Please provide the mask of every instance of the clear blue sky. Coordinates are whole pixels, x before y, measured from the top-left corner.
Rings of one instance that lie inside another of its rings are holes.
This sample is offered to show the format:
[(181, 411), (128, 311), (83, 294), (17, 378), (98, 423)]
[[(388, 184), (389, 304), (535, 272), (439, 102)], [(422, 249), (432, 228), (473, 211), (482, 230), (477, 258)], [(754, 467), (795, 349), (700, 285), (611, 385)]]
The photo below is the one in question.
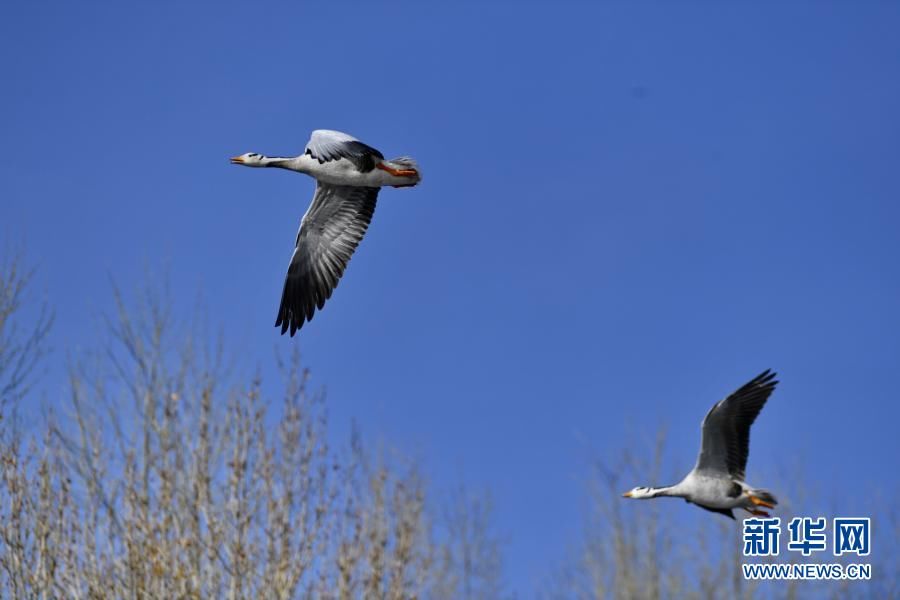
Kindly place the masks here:
[[(783, 382), (755, 426), (748, 476), (753, 482), (795, 463), (840, 512), (860, 513), (875, 496), (897, 494), (900, 331), (900, 6), (893, 3), (698, 3), (641, 5), (452, 3), (441, 9), (420, 4), (242, 3), (5, 3), (0, 8), (0, 138), (0, 236), (24, 241), (58, 319), (53, 333), (57, 360), (90, 338), (93, 317), (110, 306), (109, 275), (128, 291), (167, 264), (179, 309), (190, 312), (200, 291), (210, 302), (208, 319), (266, 367), (274, 349), (299, 344), (316, 380), (328, 387), (332, 422), (339, 433), (355, 418), (366, 433), (420, 457), (438, 489), (460, 480), (493, 491), (499, 529), (507, 535), (507, 578), (514, 588), (527, 595), (536, 576), (580, 538), (589, 459), (645, 442), (661, 423), (669, 426), (671, 463), (686, 471), (694, 462), (701, 418), (714, 400), (769, 366)], [(313, 192), (313, 181), (297, 174), (234, 168), (226, 158), (243, 152), (298, 153), (315, 127), (345, 130), (391, 155), (411, 154), (421, 162), (425, 180), (419, 188), (383, 191), (373, 224), (330, 303), (293, 341), (272, 327), (297, 224)], [(61, 372), (44, 386), (52, 402), (64, 385)], [(673, 518), (692, 508), (671, 504)]]

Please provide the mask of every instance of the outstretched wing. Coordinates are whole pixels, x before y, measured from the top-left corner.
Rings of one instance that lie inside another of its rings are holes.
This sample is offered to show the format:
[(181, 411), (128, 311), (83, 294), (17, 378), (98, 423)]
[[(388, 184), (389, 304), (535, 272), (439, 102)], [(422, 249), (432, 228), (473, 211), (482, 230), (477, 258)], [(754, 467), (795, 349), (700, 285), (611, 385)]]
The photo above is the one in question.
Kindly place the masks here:
[(366, 172), (373, 170), (376, 164), (385, 159), (381, 152), (363, 143), (349, 135), (341, 132), (330, 130), (314, 130), (304, 152), (322, 163), (343, 158), (351, 160), (359, 171)]
[(316, 309), (322, 309), (326, 300), (330, 298), (352, 255), (366, 232), (375, 209), (379, 188), (328, 185), (319, 182), (312, 202), (302, 220), (295, 247), (288, 270), (275, 326), (280, 326), (283, 335), (289, 328), (291, 337), (307, 321), (311, 320)]
[(767, 370), (712, 407), (703, 421), (701, 448), (694, 471), (712, 471), (720, 475), (726, 473), (736, 480), (743, 481), (749, 450), (750, 428), (777, 384), (775, 373)]

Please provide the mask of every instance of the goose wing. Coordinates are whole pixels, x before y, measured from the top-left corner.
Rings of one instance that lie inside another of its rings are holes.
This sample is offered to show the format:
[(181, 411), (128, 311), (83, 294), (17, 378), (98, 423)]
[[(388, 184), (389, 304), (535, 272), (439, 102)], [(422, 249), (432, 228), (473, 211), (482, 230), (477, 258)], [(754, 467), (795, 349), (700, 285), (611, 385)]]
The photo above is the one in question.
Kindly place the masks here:
[(371, 171), (384, 157), (381, 152), (349, 135), (341, 132), (330, 130), (314, 130), (304, 152), (322, 163), (345, 158), (353, 162), (357, 169), (362, 172)]
[(714, 472), (720, 476), (726, 473), (736, 480), (743, 481), (749, 452), (750, 428), (777, 384), (776, 373), (766, 370), (724, 399), (714, 405), (703, 420), (701, 448), (694, 471)]
[(275, 326), (280, 326), (282, 335), (289, 329), (291, 337), (307, 321), (311, 320), (317, 307), (321, 310), (337, 285), (353, 253), (366, 232), (375, 209), (379, 188), (329, 185), (319, 182), (312, 202), (302, 220), (285, 281), (281, 301)]
[(721, 514), (733, 520), (736, 520), (733, 511), (730, 509), (721, 509), (708, 507), (700, 504), (696, 504), (696, 506), (708, 511), (716, 513)]

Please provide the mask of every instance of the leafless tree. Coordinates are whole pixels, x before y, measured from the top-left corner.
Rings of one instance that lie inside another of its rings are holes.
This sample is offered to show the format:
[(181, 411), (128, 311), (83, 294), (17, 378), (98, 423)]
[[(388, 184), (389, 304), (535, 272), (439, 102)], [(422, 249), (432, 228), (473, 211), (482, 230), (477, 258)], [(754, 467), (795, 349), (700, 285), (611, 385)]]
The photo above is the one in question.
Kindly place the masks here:
[(493, 507), (489, 493), (471, 493), (463, 485), (448, 496), (448, 502), (444, 508), (445, 537), (446, 541), (437, 559), (439, 565), (438, 578), (430, 596), (437, 599), (484, 600), (498, 600), (504, 597), (504, 588), (501, 578), (501, 541), (492, 531)]
[(28, 300), (29, 285), (32, 280), (33, 270), (26, 266), (21, 252), (12, 252), (4, 262), (0, 263), (0, 417), (9, 405), (27, 394), (32, 383), (35, 370), (46, 351), (46, 339), (54, 319), (45, 304), (40, 305), (30, 327), (26, 328), (13, 316), (21, 315), (24, 303)]
[[(461, 527), (447, 520), (440, 501), (431, 495), (416, 464), (399, 456), (371, 458), (358, 434), (334, 448), (328, 442), (325, 394), (310, 387), (310, 376), (294, 353), (280, 365), (281, 383), (269, 385), (259, 376), (241, 378), (239, 360), (227, 360), (222, 342), (210, 342), (199, 325), (178, 323), (164, 294), (148, 293), (132, 303), (115, 291), (117, 311), (109, 317), (97, 351), (83, 356), (71, 366), (66, 407), (50, 414), (44, 433), (23, 443), (21, 436), (0, 436), (0, 596), (52, 598), (428, 598), (441, 596), (450, 580), (499, 579), (499, 547), (489, 542), (469, 549), (468, 561), (492, 565), (486, 574), (455, 576), (456, 562), (443, 560), (460, 544), (453, 536)], [(14, 369), (17, 394), (27, 393), (26, 376), (41, 355), (27, 344), (14, 347), (33, 356)], [(15, 314), (24, 284), (14, 287), (7, 319)], [(449, 516), (470, 523), (464, 507)], [(1, 281), (20, 281), (7, 273)], [(487, 518), (479, 508), (474, 519)]]

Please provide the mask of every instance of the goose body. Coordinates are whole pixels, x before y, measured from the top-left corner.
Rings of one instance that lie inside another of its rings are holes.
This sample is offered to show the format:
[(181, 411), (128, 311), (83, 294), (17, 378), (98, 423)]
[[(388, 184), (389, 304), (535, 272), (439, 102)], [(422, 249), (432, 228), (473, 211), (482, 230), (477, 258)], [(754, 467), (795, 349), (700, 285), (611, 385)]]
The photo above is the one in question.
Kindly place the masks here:
[(637, 487), (622, 495), (629, 498), (644, 499), (663, 497), (678, 497), (707, 510), (725, 515), (734, 519), (733, 509), (743, 509), (755, 515), (769, 516), (762, 508), (773, 508), (777, 503), (776, 498), (766, 490), (753, 487), (744, 481), (746, 464), (749, 453), (749, 429), (777, 385), (776, 374), (767, 370), (713, 406), (707, 414), (702, 423), (701, 449), (696, 464), (683, 480), (673, 486), (659, 487)]
[(231, 163), (252, 167), (275, 167), (306, 174), (316, 179), (317, 185), (313, 200), (302, 219), (285, 281), (275, 326), (293, 336), (331, 296), (356, 248), (365, 234), (374, 212), (380, 187), (408, 187), (417, 185), (421, 179), (416, 162), (407, 156), (386, 161), (381, 152), (344, 133), (331, 130), (315, 130), (302, 155), (291, 157), (270, 157), (252, 152), (231, 158)]
[(358, 187), (369, 187), (398, 186), (409, 185), (408, 177), (394, 175), (384, 170), (376, 168), (364, 172), (359, 170), (354, 162), (348, 159), (340, 158), (326, 162), (320, 162), (308, 154), (304, 154), (292, 159), (295, 163), (286, 168), (311, 175), (319, 182), (332, 185), (346, 185)]

